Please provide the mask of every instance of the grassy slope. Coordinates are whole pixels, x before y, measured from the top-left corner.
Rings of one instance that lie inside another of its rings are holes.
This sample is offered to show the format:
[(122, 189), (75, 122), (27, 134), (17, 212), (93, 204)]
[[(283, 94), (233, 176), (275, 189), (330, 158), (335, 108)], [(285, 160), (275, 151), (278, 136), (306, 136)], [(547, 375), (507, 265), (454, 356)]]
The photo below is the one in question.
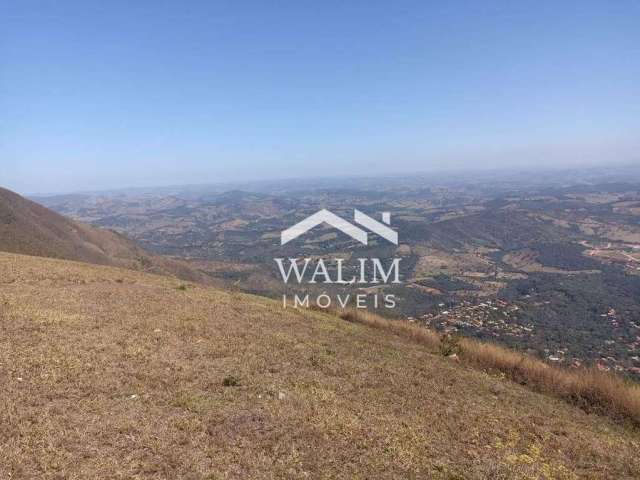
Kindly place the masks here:
[[(0, 478), (432, 478), (638, 478), (640, 474), (640, 434), (500, 378), (460, 366), (396, 335), (314, 312), (282, 311), (280, 305), (265, 299), (194, 286), (180, 291), (177, 280), (108, 267), (0, 253)], [(223, 386), (223, 380), (230, 375), (239, 378), (240, 386)]]
[(9, 190), (0, 188), (0, 251), (80, 261), (96, 264), (122, 267), (179, 277), (187, 280), (210, 284), (215, 283), (210, 277), (183, 261), (151, 254), (139, 247), (131, 240), (115, 232), (80, 223), (58, 214)]

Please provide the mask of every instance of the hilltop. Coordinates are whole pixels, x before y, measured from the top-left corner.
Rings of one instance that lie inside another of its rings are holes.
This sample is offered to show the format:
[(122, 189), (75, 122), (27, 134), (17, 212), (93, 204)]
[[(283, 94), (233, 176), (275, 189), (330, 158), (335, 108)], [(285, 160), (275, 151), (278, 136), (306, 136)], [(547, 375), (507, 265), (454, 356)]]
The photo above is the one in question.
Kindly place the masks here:
[(164, 274), (173, 275), (186, 280), (213, 283), (210, 277), (183, 261), (152, 254), (137, 246), (135, 242), (116, 232), (95, 227), (69, 219), (19, 195), (6, 189), (0, 188), (0, 251), (86, 262), (95, 264), (115, 266)]
[(282, 309), (279, 303), (264, 298), (178, 282), (174, 279), (124, 269), (0, 252), (0, 385), (3, 406), (0, 410), (0, 477), (5, 478), (434, 478), (439, 479), (532, 478), (638, 478), (640, 435), (634, 430), (493, 375), (455, 363), (389, 331), (371, 328), (319, 312)]

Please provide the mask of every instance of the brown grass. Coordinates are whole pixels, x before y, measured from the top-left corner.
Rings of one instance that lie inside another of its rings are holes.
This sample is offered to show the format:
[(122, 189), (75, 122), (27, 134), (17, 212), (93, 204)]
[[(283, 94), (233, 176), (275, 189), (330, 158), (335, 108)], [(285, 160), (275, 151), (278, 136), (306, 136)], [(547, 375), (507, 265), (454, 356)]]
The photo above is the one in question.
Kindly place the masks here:
[[(593, 368), (583, 368), (570, 370), (551, 366), (539, 359), (492, 344), (464, 338), (460, 340), (460, 357), (463, 362), (480, 369), (501, 373), (511, 380), (543, 393), (554, 395), (582, 408), (587, 411), (609, 416), (618, 421), (631, 421), (635, 426), (640, 426), (640, 387), (611, 373), (597, 370)], [(397, 334), (427, 347), (433, 351), (439, 349), (443, 338), (434, 331), (405, 322), (385, 319), (369, 312), (357, 310), (347, 310), (340, 312), (335, 312), (340, 318)]]
[(234, 292), (224, 292), (189, 282), (187, 290), (177, 290), (180, 280), (121, 269), (0, 253), (0, 479), (139, 479), (149, 480), (262, 479), (395, 479), (399, 478), (460, 479), (640, 479), (640, 433), (605, 417), (586, 413), (556, 398), (534, 392), (500, 376), (462, 366), (442, 356), (430, 332), (395, 326), (376, 320), (379, 330), (321, 313), (282, 308), (280, 302)]
[(0, 187), (0, 251), (30, 255), (65, 259), (103, 265), (109, 265), (177, 277), (187, 281), (197, 282), (209, 285), (218, 285), (221, 283), (186, 261), (152, 254), (137, 246), (135, 242), (116, 232), (84, 224), (58, 214), (38, 204)]

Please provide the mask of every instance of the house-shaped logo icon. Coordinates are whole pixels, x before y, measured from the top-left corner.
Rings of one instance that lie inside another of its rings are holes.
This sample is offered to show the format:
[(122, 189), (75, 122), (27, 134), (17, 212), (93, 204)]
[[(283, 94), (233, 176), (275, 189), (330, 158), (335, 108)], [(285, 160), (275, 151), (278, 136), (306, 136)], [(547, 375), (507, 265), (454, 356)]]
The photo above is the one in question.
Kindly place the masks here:
[[(364, 245), (367, 245), (367, 232), (363, 229), (345, 220), (326, 209), (322, 209), (287, 229), (281, 232), (281, 246), (287, 243), (318, 225), (326, 223), (348, 235)], [(368, 229), (396, 245), (398, 244), (398, 233), (389, 227), (390, 221), (390, 213), (386, 212), (382, 213), (382, 223), (363, 213), (356, 209), (354, 212), (354, 222)]]

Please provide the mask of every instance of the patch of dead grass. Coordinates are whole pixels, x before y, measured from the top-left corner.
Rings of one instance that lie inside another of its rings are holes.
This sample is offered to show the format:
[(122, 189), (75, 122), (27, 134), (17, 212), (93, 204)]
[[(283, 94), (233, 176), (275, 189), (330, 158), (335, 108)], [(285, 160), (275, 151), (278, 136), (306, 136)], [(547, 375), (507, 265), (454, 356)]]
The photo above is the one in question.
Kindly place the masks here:
[[(611, 373), (589, 368), (569, 370), (549, 365), (538, 359), (493, 344), (462, 338), (460, 342), (460, 356), (463, 361), (477, 368), (500, 372), (512, 380), (535, 390), (557, 396), (586, 410), (609, 416), (619, 421), (630, 421), (640, 427), (640, 387)], [(348, 310), (336, 313), (342, 319), (363, 324), (399, 335), (421, 344), (433, 351), (442, 345), (442, 337), (435, 332), (406, 322), (388, 320), (366, 311)]]

